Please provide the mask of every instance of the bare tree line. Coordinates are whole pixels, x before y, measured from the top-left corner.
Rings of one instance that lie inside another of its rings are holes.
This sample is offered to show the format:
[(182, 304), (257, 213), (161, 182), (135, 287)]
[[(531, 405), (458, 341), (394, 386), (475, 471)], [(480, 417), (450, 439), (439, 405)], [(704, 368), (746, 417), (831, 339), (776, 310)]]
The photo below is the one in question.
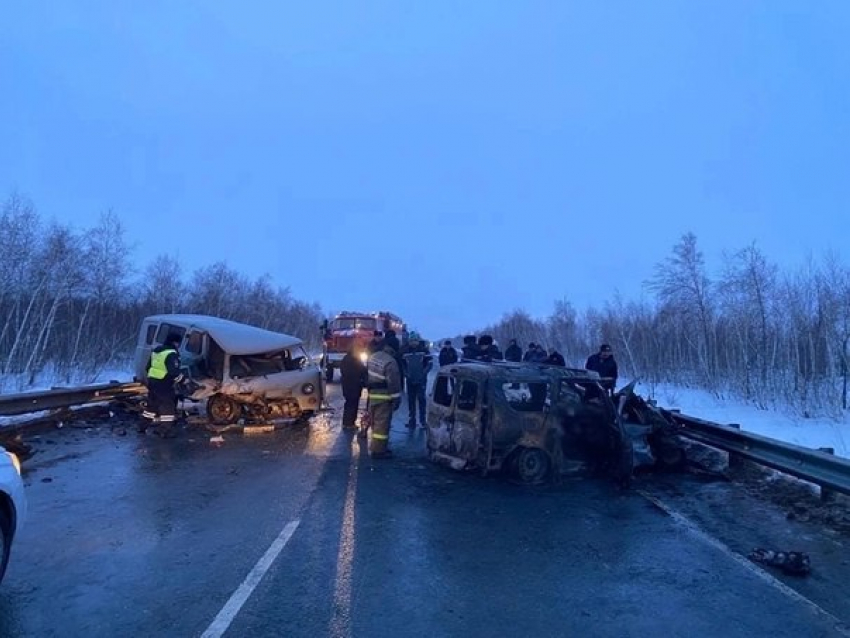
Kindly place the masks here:
[(673, 248), (670, 255), (656, 266), (654, 276), (644, 284), (651, 298), (630, 302), (617, 295), (601, 308), (591, 308), (579, 314), (567, 300), (556, 301), (551, 316), (538, 320), (521, 310), (512, 311), (486, 330), (503, 344), (516, 337), (524, 347), (532, 341), (558, 348), (573, 365), (579, 366), (602, 342), (610, 343), (616, 350), (621, 369), (639, 378), (652, 391), (661, 382), (704, 388), (719, 396), (736, 395), (762, 408), (791, 406), (801, 415), (827, 414), (836, 416), (848, 408), (848, 368), (850, 364), (850, 268), (835, 255), (809, 259), (803, 268), (782, 270), (753, 244), (724, 255), (722, 271), (709, 274), (695, 236), (688, 232)]
[(132, 355), (141, 319), (148, 314), (181, 312), (209, 314), (300, 336), (311, 346), (317, 345), (322, 314), (321, 307), (294, 299), (287, 288), (276, 286), (268, 275), (251, 281), (221, 261), (197, 270), (188, 277), (175, 257), (162, 254), (140, 272), (135, 271), (131, 246), (119, 217), (112, 210), (103, 214), (95, 227), (78, 231), (69, 226), (43, 220), (29, 200), (14, 193), (0, 207), (0, 383), (14, 378), (19, 386), (32, 385), (46, 370), (65, 383), (93, 380), (105, 367), (124, 364)]

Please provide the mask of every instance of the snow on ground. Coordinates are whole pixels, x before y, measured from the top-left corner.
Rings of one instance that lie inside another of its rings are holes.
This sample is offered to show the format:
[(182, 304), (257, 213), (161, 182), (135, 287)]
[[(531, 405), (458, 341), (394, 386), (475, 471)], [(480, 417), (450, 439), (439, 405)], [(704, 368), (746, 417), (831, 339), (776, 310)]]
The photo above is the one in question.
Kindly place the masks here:
[(111, 381), (129, 382), (133, 379), (132, 364), (115, 364), (101, 369), (92, 373), (82, 373), (72, 374), (70, 379), (47, 368), (36, 376), (35, 383), (28, 385), (26, 377), (15, 375), (8, 375), (0, 378), (0, 394), (12, 394), (22, 392), (31, 392), (47, 390), (56, 387), (77, 387), (107, 383)]
[(827, 418), (804, 418), (794, 415), (790, 409), (785, 413), (773, 410), (763, 410), (734, 399), (718, 399), (704, 390), (661, 384), (651, 390), (639, 383), (635, 391), (645, 398), (656, 398), (659, 407), (679, 409), (685, 414), (721, 424), (738, 423), (743, 430), (809, 448), (832, 447), (837, 455), (850, 458), (850, 413), (841, 421)]

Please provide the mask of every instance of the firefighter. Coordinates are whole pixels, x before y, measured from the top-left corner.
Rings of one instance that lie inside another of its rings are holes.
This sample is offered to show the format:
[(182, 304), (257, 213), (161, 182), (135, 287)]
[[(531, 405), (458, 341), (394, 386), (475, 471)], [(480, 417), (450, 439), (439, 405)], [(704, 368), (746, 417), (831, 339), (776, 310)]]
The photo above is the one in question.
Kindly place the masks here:
[(180, 372), (181, 364), (178, 350), (182, 337), (171, 333), (166, 339), (164, 344), (153, 349), (148, 363), (147, 374), (148, 400), (146, 408), (142, 414), (143, 420), (138, 429), (140, 433), (144, 433), (152, 424), (157, 424), (156, 434), (165, 438), (171, 438), (175, 436), (174, 423), (176, 419), (177, 395), (175, 385), (183, 381), (184, 375)]
[(356, 429), (356, 420), (362, 391), (366, 384), (367, 374), (366, 366), (359, 357), (356, 347), (352, 345), (340, 363), (342, 393), (345, 400), (343, 411), (342, 425), (343, 429)]
[(370, 451), (372, 458), (378, 459), (389, 458), (392, 454), (388, 447), (388, 443), (391, 421), (393, 412), (399, 408), (401, 401), (401, 372), (396, 359), (397, 353), (391, 341), (385, 341), (383, 350), (375, 353), (369, 358), (367, 366), (368, 372), (368, 391), (369, 421), (372, 431), (370, 445)]
[(373, 337), (367, 345), (366, 350), (370, 355), (380, 350), (381, 348), (383, 337), (383, 332), (379, 330), (373, 330)]

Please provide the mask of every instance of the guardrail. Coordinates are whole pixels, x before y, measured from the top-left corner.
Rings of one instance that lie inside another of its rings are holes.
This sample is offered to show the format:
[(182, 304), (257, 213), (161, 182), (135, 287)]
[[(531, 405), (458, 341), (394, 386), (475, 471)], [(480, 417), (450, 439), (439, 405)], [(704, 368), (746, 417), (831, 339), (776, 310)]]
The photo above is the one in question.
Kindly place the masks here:
[(681, 428), (679, 434), (700, 443), (728, 452), (731, 460), (733, 455), (746, 459), (815, 484), (821, 487), (823, 497), (827, 497), (830, 490), (850, 495), (850, 460), (834, 456), (826, 452), (802, 447), (752, 433), (742, 431), (736, 427), (722, 425), (669, 410), (659, 410)]
[(50, 390), (4, 395), (0, 395), (0, 416), (13, 416), (47, 410), (66, 408), (94, 403), (115, 401), (134, 397), (147, 393), (145, 385), (138, 383), (109, 383), (105, 384), (71, 388), (55, 388)]

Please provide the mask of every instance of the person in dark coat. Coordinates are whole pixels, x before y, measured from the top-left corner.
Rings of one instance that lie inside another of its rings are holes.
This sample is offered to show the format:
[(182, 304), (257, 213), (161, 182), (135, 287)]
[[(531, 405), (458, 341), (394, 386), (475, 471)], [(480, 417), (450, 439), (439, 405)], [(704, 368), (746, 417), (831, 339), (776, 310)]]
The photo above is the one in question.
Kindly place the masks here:
[(600, 345), (599, 351), (588, 358), (585, 367), (585, 369), (597, 372), (604, 379), (601, 385), (613, 394), (618, 376), (618, 367), (613, 355), (611, 346), (607, 344)]
[(548, 356), (546, 360), (546, 364), (556, 366), (565, 367), (566, 363), (564, 357), (554, 348), (550, 348)]
[(362, 391), (367, 382), (367, 367), (360, 357), (355, 347), (353, 345), (345, 355), (340, 364), (342, 393), (345, 400), (343, 411), (342, 424), (343, 429), (356, 429), (356, 423)]
[(495, 344), (492, 336), (488, 335), (482, 335), (478, 340), (478, 350), (477, 359), (486, 362), (499, 361), (505, 359), (499, 348)]
[(458, 362), (458, 357), (457, 352), (450, 341), (446, 339), (439, 353), (438, 361), (440, 366), (450, 365)]
[(479, 351), (476, 338), (474, 335), (467, 335), (463, 338), (462, 357), (465, 360), (477, 360)]
[(527, 350), (524, 355), (522, 359), (523, 362), (533, 362), (535, 355), (537, 346), (534, 342), (530, 342)]
[(417, 424), (416, 420), (417, 412), (419, 416), (419, 423), (424, 429), (426, 421), (426, 391), (428, 376), (432, 366), (432, 357), (427, 346), (416, 331), (410, 333), (408, 346), (403, 355), (404, 365), (402, 371), (405, 380), (407, 391), (409, 414), (408, 429), (415, 429)]
[(504, 355), (505, 361), (515, 362), (519, 362), (522, 360), (523, 356), (522, 350), (520, 346), (518, 346), (516, 339), (510, 339), (509, 345), (505, 351)]

